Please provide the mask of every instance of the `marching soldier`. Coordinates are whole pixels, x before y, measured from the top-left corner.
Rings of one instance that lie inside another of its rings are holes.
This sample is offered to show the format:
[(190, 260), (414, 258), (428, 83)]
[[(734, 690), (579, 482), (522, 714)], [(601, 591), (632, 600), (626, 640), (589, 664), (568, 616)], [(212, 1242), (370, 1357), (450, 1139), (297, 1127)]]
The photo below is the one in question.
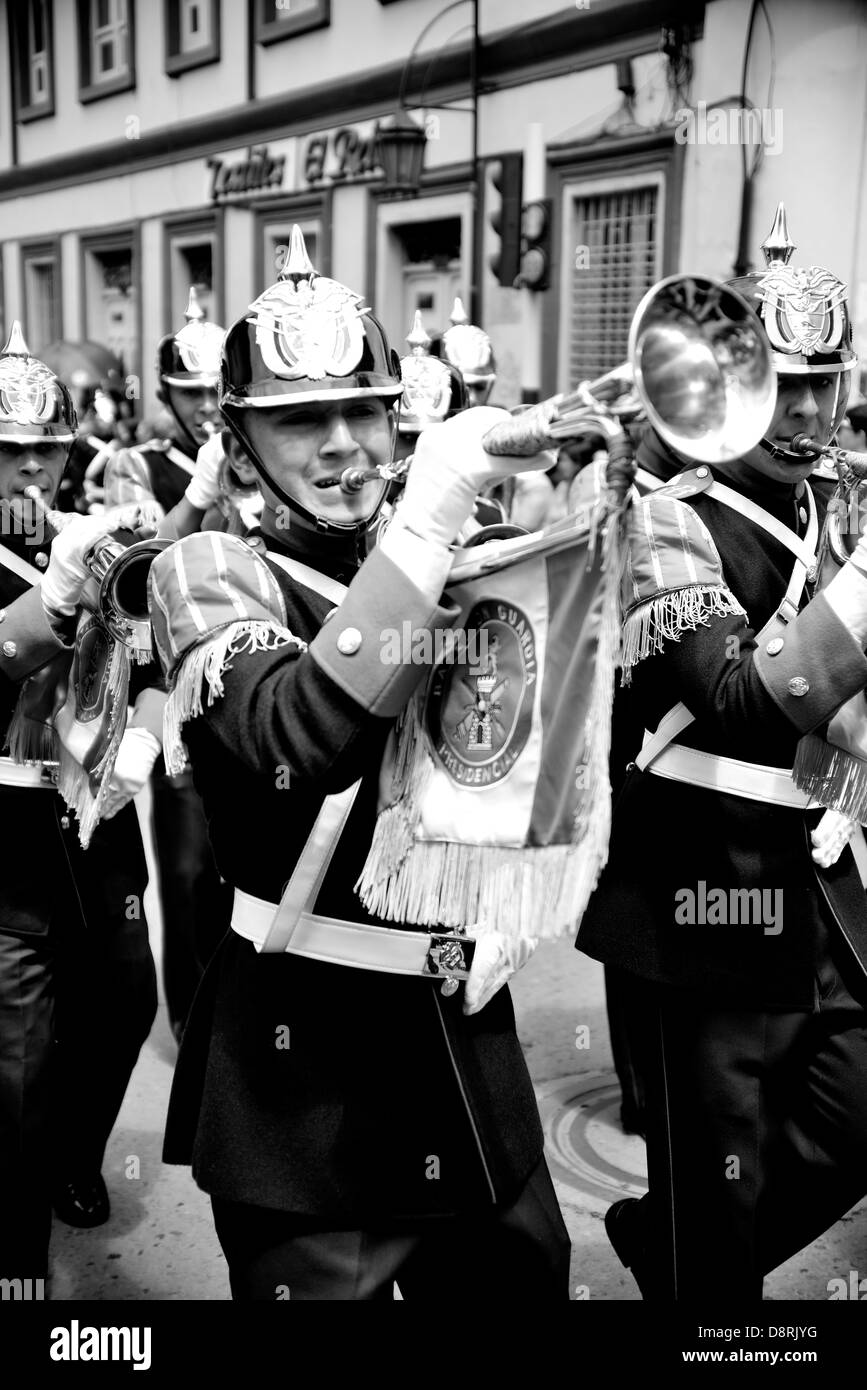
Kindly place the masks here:
[[(410, 457), (421, 432), (453, 417), (470, 406), (469, 394), (462, 375), (457, 367), (431, 354), (431, 339), (424, 327), (420, 311), (416, 311), (411, 329), (406, 340), (410, 348), (410, 354), (400, 359), (399, 369), (404, 388), (400, 401), (395, 449), (395, 463)], [(504, 523), (505, 515), (501, 504), (488, 498), (476, 497), (473, 513), (462, 533), (461, 540), (466, 544), (470, 534), (478, 533), (480, 529)], [(393, 504), (402, 485), (401, 479), (390, 488), (388, 498), (379, 511), (380, 523), (387, 524), (393, 512)]]
[[(743, 457), (717, 466), (687, 466), (670, 484), (649, 494), (633, 514), (623, 644), (630, 698), (649, 732), (630, 769), (616, 809), (609, 862), (578, 935), (578, 948), (628, 974), (644, 1024), (643, 1059), (648, 1087), (649, 1197), (616, 1203), (605, 1218), (610, 1239), (648, 1298), (761, 1296), (762, 1277), (841, 1217), (867, 1191), (867, 917), (860, 867), (865, 858), (862, 831), (843, 815), (864, 816), (833, 789), (858, 785), (854, 763), (842, 777), (828, 721), (867, 685), (867, 569), (864, 540), (826, 589), (816, 592), (821, 506), (808, 479), (817, 461), (792, 445), (800, 433), (823, 445), (833, 438), (844, 412), (854, 363), (845, 286), (823, 268), (794, 269), (782, 205), (765, 247), (767, 268), (732, 282), (762, 318), (778, 375), (777, 409), (765, 437)], [(805, 751), (826, 773), (813, 779), (826, 816), (806, 791)]]
[[(384, 926), (363, 911), (352, 889), (372, 839), (380, 758), (390, 729), (427, 667), (381, 660), (382, 631), (405, 622), (422, 631), (451, 625), (458, 610), (440, 597), (450, 563), (449, 544), (469, 514), (479, 485), (508, 462), (485, 455), (478, 440), (498, 413), (466, 412), (419, 436), (406, 490), (381, 544), (365, 558), (369, 534), (387, 487), (378, 470), (390, 460), (402, 381), (380, 325), (349, 288), (314, 273), (297, 227), (281, 277), (226, 334), (221, 395), (229, 457), (253, 460), (265, 499), (260, 532), (243, 541), (209, 532), (187, 537), (161, 555), (151, 570), (153, 628), (169, 682), (166, 755), (171, 769), (189, 754), (221, 871), (234, 887), (233, 927), (205, 973), (183, 1041), (170, 1105), (165, 1159), (189, 1164), (211, 1200), (235, 1299), (391, 1299), (396, 1279), (405, 1298), (436, 1295), (458, 1271), (479, 1298), (567, 1298), (569, 1243), (546, 1168), (536, 1107), (504, 981), (521, 961), (470, 962), (467, 939)], [(349, 468), (371, 471), (361, 490), (344, 492), (341, 475)]]
[[(3, 1278), (43, 1278), (46, 1272), (52, 1193), (65, 1217), (85, 1226), (106, 1218), (109, 1208), (100, 1172), (103, 1153), (141, 1044), (148, 1033), (157, 1005), (144, 915), (127, 920), (122, 909), (132, 897), (140, 904), (147, 876), (134, 810), (130, 805), (97, 831), (87, 860), (78, 843), (76, 828), (57, 792), (54, 765), (34, 757), (24, 765), (0, 756), (0, 795), (4, 858), (0, 887), (0, 1271)], [(0, 603), (0, 712), (4, 745), (27, 725), (40, 732), (48, 725), (69, 671), (75, 609), (88, 572), (81, 557), (104, 527), (96, 518), (75, 518), (53, 542), (45, 534), (42, 513), (24, 493), (37, 487), (46, 506), (56, 497), (77, 424), (71, 397), (62, 382), (28, 351), (17, 322), (0, 357)], [(135, 757), (135, 735), (127, 741), (123, 762)]]

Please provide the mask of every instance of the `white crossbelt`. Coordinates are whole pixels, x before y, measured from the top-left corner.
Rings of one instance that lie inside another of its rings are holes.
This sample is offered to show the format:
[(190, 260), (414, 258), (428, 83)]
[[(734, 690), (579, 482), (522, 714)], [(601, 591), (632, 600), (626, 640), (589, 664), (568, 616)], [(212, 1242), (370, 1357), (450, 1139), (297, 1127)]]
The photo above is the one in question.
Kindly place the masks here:
[[(388, 973), (434, 977), (466, 978), (471, 940), (458, 941), (454, 932), (433, 933), (392, 929), (327, 917), (308, 912), (301, 912), (284, 947), (284, 951), (328, 963)], [(237, 934), (252, 942), (260, 952), (268, 938), (278, 906), (235, 888), (231, 927)], [(450, 946), (464, 956), (465, 967), (460, 966), (455, 955), (438, 963), (436, 953), (441, 942), (447, 952)]]
[(10, 757), (2, 756), (0, 760), (0, 785), (44, 788), (56, 791), (56, 764), (36, 762), (21, 764), (14, 762)]
[[(719, 792), (727, 793), (751, 800), (803, 810), (815, 809), (820, 805), (795, 786), (790, 770), (748, 762), (715, 754), (711, 754), (676, 744), (672, 744), (656, 756), (647, 770), (653, 774)], [(646, 734), (645, 743), (652, 737)]]

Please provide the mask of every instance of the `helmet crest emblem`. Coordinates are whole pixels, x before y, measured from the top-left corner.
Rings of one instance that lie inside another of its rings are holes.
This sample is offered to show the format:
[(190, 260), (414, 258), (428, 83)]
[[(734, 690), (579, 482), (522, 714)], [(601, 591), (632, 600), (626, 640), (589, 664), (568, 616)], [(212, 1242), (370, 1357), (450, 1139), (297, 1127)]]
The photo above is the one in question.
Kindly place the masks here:
[(355, 369), (364, 354), (364, 335), (359, 316), (369, 311), (362, 304), (362, 299), (337, 282), (325, 277), (317, 277), (298, 281), (282, 280), (268, 289), (251, 305), (249, 322), (256, 326), (256, 341), (267, 368), (280, 378), (320, 380), (328, 376), (346, 376)]

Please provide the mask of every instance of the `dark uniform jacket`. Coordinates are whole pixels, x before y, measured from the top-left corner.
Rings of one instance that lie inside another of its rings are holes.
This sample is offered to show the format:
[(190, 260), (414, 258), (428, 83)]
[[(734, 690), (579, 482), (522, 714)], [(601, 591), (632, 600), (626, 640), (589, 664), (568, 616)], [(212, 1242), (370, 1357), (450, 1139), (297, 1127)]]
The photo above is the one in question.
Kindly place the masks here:
[[(732, 1006), (810, 1009), (815, 997), (814, 962), (828, 931), (860, 977), (867, 966), (867, 916), (864, 893), (848, 846), (832, 869), (822, 870), (811, 859), (809, 833), (820, 816), (675, 781), (632, 766), (616, 803), (609, 861), (581, 927), (576, 946), (588, 954), (651, 981), (710, 994)], [(723, 566), (723, 580), (748, 615), (714, 616), (638, 663), (625, 698), (652, 732), (671, 707), (682, 701), (696, 718), (676, 739), (679, 744), (763, 765), (791, 769), (800, 735), (823, 727), (838, 707), (867, 684), (867, 660), (820, 594), (807, 604), (811, 589), (805, 589), (801, 612), (785, 631), (783, 641), (757, 651), (755, 638), (783, 598), (794, 565), (791, 553), (756, 523), (703, 493), (712, 471), (704, 470), (705, 481), (686, 485), (684, 499), (710, 531)], [(699, 897), (715, 890), (764, 889), (781, 919), (773, 924), (679, 924), (674, 918), (687, 890)], [(805, 529), (792, 488), (746, 494), (802, 536)], [(725, 477), (726, 486), (747, 492)]]
[[(0, 785), (0, 821), (3, 827), (3, 872), (0, 876), (0, 930), (17, 935), (46, 934), (50, 920), (76, 900), (60, 826), (60, 816), (65, 810), (57, 792), (46, 788)], [(0, 745), (7, 756), (6, 735), (16, 707), (23, 681), (51, 662), (56, 676), (58, 665), (65, 670), (71, 655), (50, 625), (44, 613), (38, 588), (0, 563)], [(16, 536), (3, 541), (3, 553), (13, 549), (20, 557), (33, 565), (37, 548)], [(48, 545), (41, 547), (42, 554), (48, 554)]]
[[(509, 993), (503, 988), (480, 1014), (466, 1019), (461, 1012), (463, 989), (446, 998), (431, 981), (323, 963), (289, 954), (258, 954), (252, 944), (231, 931), (206, 972), (184, 1037), (171, 1100), (164, 1158), (170, 1162), (191, 1162), (199, 1186), (225, 1199), (312, 1215), (339, 1226), (390, 1218), (476, 1210), (514, 1197), (541, 1156), (542, 1138), (533, 1092), (517, 1037)], [(291, 633), (311, 646), (305, 653), (294, 644), (233, 656), (223, 676), (225, 692), (183, 729), (220, 873), (236, 887), (276, 904), (327, 794), (365, 780), (316, 902), (317, 914), (370, 922), (353, 891), (373, 834), (379, 767), (386, 734), (425, 670), (419, 666), (388, 666), (380, 661), (381, 632), (408, 619), (414, 628), (451, 625), (457, 610), (430, 603), (378, 548), (369, 557), (331, 620), (332, 602), (270, 565), (283, 594)], [(283, 551), (348, 583), (356, 564), (343, 548), (295, 529)], [(213, 543), (203, 534), (182, 541), (159, 558), (152, 573), (166, 575), (179, 548), (191, 576), (196, 549)], [(362, 638), (358, 649), (343, 655), (337, 638), (350, 627)], [(191, 581), (194, 599), (207, 603), (207, 595)]]
[(171, 511), (183, 496), (191, 478), (196, 456), (190, 456), (188, 447), (172, 439), (154, 439), (121, 451), (110, 460), (106, 470), (105, 493), (105, 504), (108, 508), (135, 502), (156, 501), (164, 514)]
[[(3, 871), (0, 875), (0, 931), (18, 936), (47, 935), (53, 924), (65, 932), (83, 929), (82, 897), (88, 899), (88, 914), (101, 918), (114, 912), (133, 894), (140, 900), (148, 879), (144, 855), (133, 806), (125, 807), (114, 820), (98, 827), (88, 852), (80, 848), (74, 815), (68, 811), (58, 791), (50, 788), (0, 784), (0, 822), (3, 828)], [(40, 692), (34, 707), (48, 719), (71, 663), (72, 648), (63, 642), (46, 618), (38, 588), (0, 563), (0, 750), (8, 757), (7, 734), (24, 682), (31, 682)], [(48, 557), (51, 543), (36, 548), (18, 537), (9, 537), (3, 544), (4, 552), (13, 547), (18, 555), (32, 564), (38, 552)], [(134, 668), (133, 690), (147, 679), (140, 673), (159, 668)], [(74, 636), (74, 622), (62, 634), (71, 643)]]

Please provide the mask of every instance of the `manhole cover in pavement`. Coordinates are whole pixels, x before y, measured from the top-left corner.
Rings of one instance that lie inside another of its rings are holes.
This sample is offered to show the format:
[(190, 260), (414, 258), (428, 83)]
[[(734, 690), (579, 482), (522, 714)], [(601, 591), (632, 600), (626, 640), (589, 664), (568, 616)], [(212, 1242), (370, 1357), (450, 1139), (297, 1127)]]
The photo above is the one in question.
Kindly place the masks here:
[(536, 1085), (536, 1092), (545, 1138), (546, 1156), (554, 1179), (569, 1186), (571, 1200), (585, 1209), (601, 1213), (613, 1202), (623, 1197), (641, 1197), (647, 1190), (645, 1147), (639, 1136), (622, 1134), (619, 1120), (620, 1090), (615, 1074), (598, 1072)]

